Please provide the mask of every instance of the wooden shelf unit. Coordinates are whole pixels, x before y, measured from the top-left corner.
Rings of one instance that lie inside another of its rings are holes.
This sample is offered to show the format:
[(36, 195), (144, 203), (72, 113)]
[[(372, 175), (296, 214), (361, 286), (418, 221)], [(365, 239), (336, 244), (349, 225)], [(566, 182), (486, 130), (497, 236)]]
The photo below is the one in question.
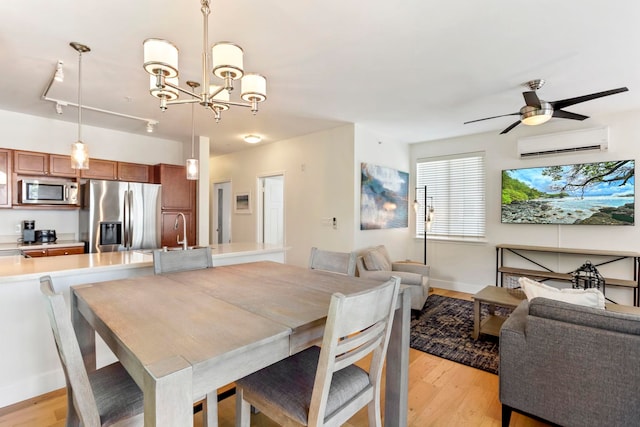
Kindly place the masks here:
[[(534, 259), (530, 253), (542, 253), (591, 256), (608, 258), (602, 262), (594, 263), (596, 267), (625, 260), (632, 260), (633, 266), (632, 279), (624, 279), (612, 277), (604, 277), (605, 287), (612, 286), (633, 289), (633, 306), (640, 306), (640, 295), (638, 291), (640, 286), (639, 268), (640, 258), (640, 253), (627, 251), (594, 250), (588, 249), (566, 248), (524, 245), (498, 244), (496, 248), (496, 282), (497, 286), (503, 286), (503, 274), (524, 276), (539, 280), (571, 281), (573, 277), (571, 272), (557, 272)], [(506, 251), (522, 258), (541, 269), (533, 269), (510, 267), (504, 265)]]

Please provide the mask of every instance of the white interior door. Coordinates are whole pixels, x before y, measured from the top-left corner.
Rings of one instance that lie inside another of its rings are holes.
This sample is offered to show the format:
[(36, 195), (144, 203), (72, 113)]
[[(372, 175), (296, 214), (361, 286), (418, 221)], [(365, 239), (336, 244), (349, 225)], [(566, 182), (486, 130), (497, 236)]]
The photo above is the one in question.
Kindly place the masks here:
[(284, 244), (284, 175), (278, 175), (261, 178), (262, 197), (262, 201), (261, 205), (262, 209), (261, 215), (262, 221), (262, 242), (274, 244)]
[(210, 228), (211, 232), (210, 239), (211, 244), (231, 243), (231, 206), (232, 202), (231, 191), (231, 182), (213, 183), (211, 199), (211, 221)]

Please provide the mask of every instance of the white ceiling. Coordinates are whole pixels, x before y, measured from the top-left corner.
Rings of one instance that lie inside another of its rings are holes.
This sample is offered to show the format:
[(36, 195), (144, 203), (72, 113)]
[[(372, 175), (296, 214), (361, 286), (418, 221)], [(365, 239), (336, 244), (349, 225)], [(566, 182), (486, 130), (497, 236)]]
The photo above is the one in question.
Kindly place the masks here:
[[(465, 121), (518, 111), (523, 104), (524, 81), (541, 78), (548, 81), (538, 93), (541, 99), (553, 101), (625, 86), (631, 91), (577, 105), (566, 110), (591, 116), (640, 108), (640, 2), (629, 0), (607, 2), (600, 0), (539, 0), (533, 3), (515, 0), (461, 1), (406, 0), (389, 1), (213, 0), (209, 28), (210, 43), (223, 40), (235, 42), (245, 49), (245, 70), (268, 76), (268, 98), (255, 118), (247, 108), (231, 108), (217, 125), (209, 111), (196, 106), (196, 133), (211, 138), (211, 153), (218, 154), (247, 148), (239, 138), (246, 133), (260, 133), (267, 143), (336, 127), (348, 122), (359, 123), (391, 139), (411, 143), (507, 128), (516, 117), (506, 117), (465, 125)], [(83, 104), (160, 121), (154, 136), (188, 142), (191, 134), (191, 107), (186, 105), (172, 106), (162, 114), (158, 100), (148, 94), (148, 76), (142, 67), (142, 42), (149, 37), (167, 38), (180, 49), (180, 82), (201, 81), (202, 19), (199, 0), (55, 0), (3, 0), (0, 4), (0, 67), (4, 70), (0, 85), (0, 109), (76, 122), (77, 110), (69, 106), (58, 116), (52, 103), (40, 99), (59, 59), (64, 60), (65, 82), (55, 84), (48, 96), (76, 102), (78, 55), (69, 45), (72, 40), (88, 45), (92, 51), (83, 56)], [(145, 123), (84, 110), (82, 123), (130, 132), (145, 133)], [(511, 132), (524, 132), (521, 125)]]

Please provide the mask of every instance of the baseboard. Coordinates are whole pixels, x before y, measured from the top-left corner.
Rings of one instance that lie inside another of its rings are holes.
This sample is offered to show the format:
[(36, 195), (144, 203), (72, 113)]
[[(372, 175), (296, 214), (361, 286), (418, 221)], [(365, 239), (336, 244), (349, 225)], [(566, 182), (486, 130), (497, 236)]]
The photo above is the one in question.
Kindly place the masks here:
[(15, 412), (34, 405), (46, 400), (66, 395), (66, 388), (62, 388), (19, 402), (18, 402), (2, 408), (0, 408), (0, 417), (1, 417), (10, 413)]
[(474, 294), (478, 292), (489, 284), (478, 284), (460, 283), (436, 279), (431, 276), (429, 283), (431, 287), (454, 291), (467, 293)]

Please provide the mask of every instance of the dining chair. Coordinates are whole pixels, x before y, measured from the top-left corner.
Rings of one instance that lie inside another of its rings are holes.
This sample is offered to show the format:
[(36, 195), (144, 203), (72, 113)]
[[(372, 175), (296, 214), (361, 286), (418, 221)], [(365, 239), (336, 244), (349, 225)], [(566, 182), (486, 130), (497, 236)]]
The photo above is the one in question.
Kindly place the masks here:
[[(159, 274), (192, 270), (208, 268), (213, 268), (212, 256), (210, 247), (205, 247), (186, 250), (153, 250), (153, 257), (154, 273)], [(203, 424), (204, 427), (216, 427), (218, 419), (217, 402), (221, 401), (235, 394), (235, 386), (226, 387), (220, 392), (215, 391), (207, 394), (204, 399), (198, 402), (194, 406), (194, 414), (202, 410), (204, 419)]]
[[(241, 379), (236, 382), (236, 427), (250, 427), (251, 405), (280, 425), (293, 426), (340, 426), (364, 406), (368, 406), (369, 426), (381, 427), (380, 391), (381, 375), (390, 335), (399, 287), (400, 278), (394, 277), (372, 289), (348, 295), (337, 293), (332, 295), (321, 348), (314, 346)], [(368, 372), (354, 363), (372, 353)]]
[(212, 256), (210, 247), (197, 248), (186, 250), (163, 250), (161, 249), (153, 251), (153, 259), (154, 273), (158, 274), (192, 270), (213, 267)]
[(98, 369), (92, 372), (87, 372), (83, 360), (80, 349), (63, 296), (59, 293), (55, 293), (50, 275), (40, 277), (40, 288), (47, 303), (47, 309), (52, 331), (65, 376), (67, 389), (67, 413), (66, 426), (143, 426), (143, 393), (119, 362)]
[(319, 270), (343, 274), (350, 276), (355, 276), (357, 252), (337, 252), (318, 249), (317, 247), (312, 247), (309, 260), (309, 269)]

